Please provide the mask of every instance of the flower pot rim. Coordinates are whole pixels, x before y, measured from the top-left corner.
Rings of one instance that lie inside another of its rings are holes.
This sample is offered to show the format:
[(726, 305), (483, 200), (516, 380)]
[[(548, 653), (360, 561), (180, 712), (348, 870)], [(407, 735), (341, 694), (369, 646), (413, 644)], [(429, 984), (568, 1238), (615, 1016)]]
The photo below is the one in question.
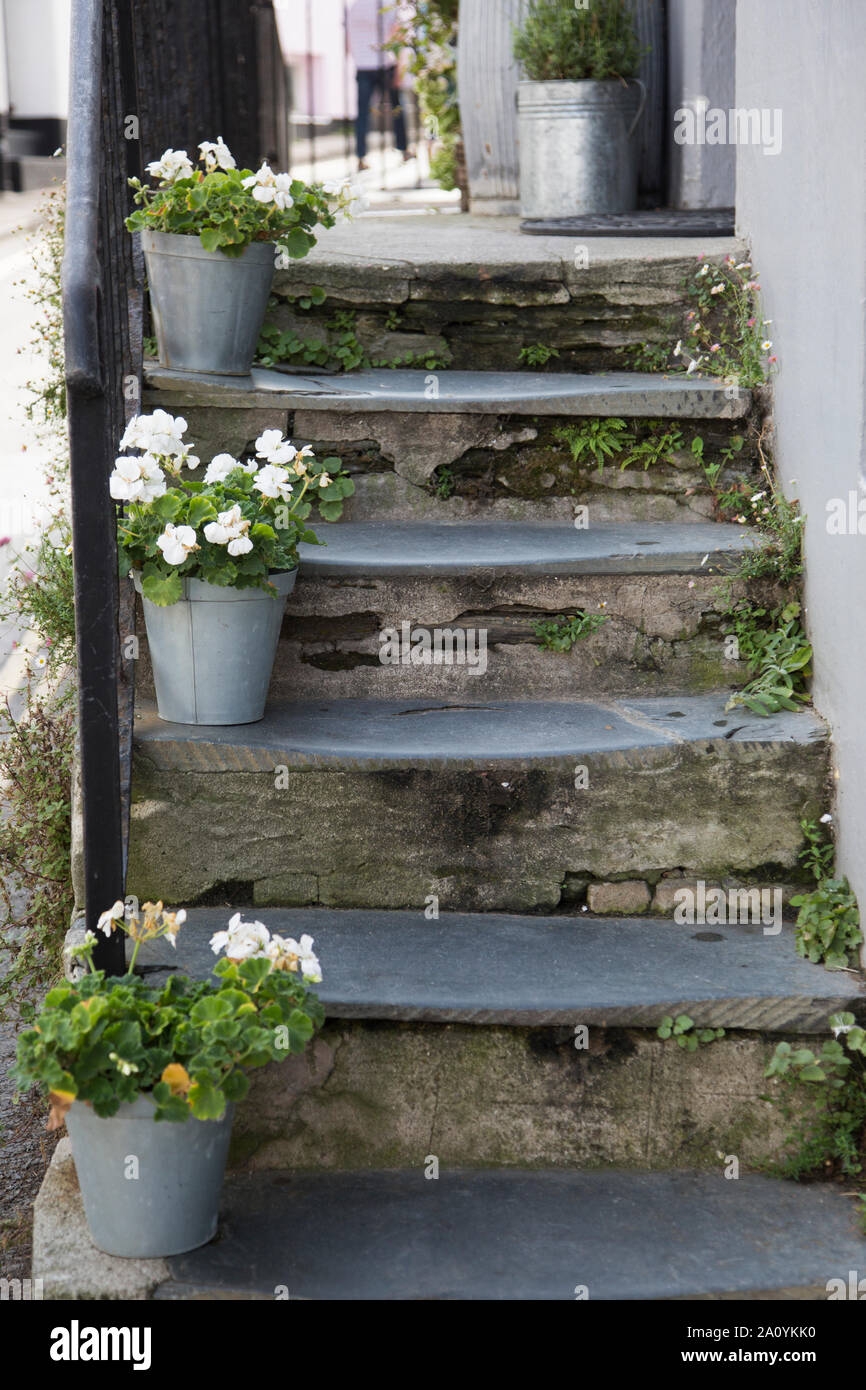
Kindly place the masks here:
[[(182, 579), (183, 591), (178, 603), (191, 601), (192, 597), (190, 591), (193, 585), (201, 586), (192, 592), (196, 595), (196, 601), (209, 601), (213, 602), (228, 601), (253, 601), (264, 599), (270, 601), (271, 597), (258, 586), (245, 586), (241, 588), (234, 585), (215, 585), (194, 575), (183, 575)], [(279, 581), (284, 577), (296, 575), (299, 569), (299, 563), (289, 569), (269, 571), (269, 579), (276, 584), (279, 592)], [(145, 601), (141, 586), (141, 572), (133, 569), (129, 572), (135, 589)], [(173, 604), (167, 607), (177, 606)]]
[(227, 256), (222, 250), (208, 251), (201, 243), (199, 232), (185, 233), (165, 232), (150, 228), (143, 228), (140, 233), (142, 239), (141, 244), (145, 253), (151, 250), (163, 255), (171, 255), (213, 260), (218, 259), (220, 263), (241, 262), (251, 251), (253, 260), (257, 258), (256, 253), (261, 253), (261, 260), (266, 257), (275, 258), (276, 241), (259, 239), (248, 242), (239, 256)]

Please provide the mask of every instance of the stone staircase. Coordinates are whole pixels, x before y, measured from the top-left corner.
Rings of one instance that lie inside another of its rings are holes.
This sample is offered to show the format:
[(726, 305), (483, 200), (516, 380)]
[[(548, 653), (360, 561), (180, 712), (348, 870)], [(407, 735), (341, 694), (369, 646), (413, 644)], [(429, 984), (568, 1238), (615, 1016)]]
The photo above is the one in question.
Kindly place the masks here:
[[(810, 709), (763, 718), (725, 704), (744, 671), (725, 657), (719, 586), (756, 537), (713, 520), (713, 499), (689, 442), (699, 431), (709, 457), (750, 425), (755, 403), (714, 380), (612, 372), (604, 350), (598, 375), (505, 370), (504, 345), (522, 307), (543, 306), (545, 328), (582, 340), (644, 341), (649, 308), (628, 296), (674, 303), (682, 254), (605, 270), (581, 285), (533, 238), (522, 270), (502, 255), (485, 281), (476, 260), (407, 272), (407, 262), (353, 264), (322, 251), (309, 272), (377, 324), (388, 305), (473, 305), (471, 334), (445, 333), (460, 370), (372, 370), (341, 376), (258, 370), (245, 385), (151, 369), (144, 404), (185, 414), (202, 458), (247, 448), (265, 427), (342, 455), (358, 491), (322, 548), (310, 547), (285, 620), (267, 717), (260, 724), (226, 729), (166, 725), (155, 717), (142, 641), (128, 891), (193, 906), (176, 955), (143, 955), (146, 970), (210, 971), (209, 935), (241, 906), (283, 933), (313, 933), (323, 964), (328, 1024), (305, 1056), (257, 1075), (237, 1120), (223, 1236), (215, 1245), (143, 1271), (140, 1292), (165, 1298), (294, 1296), (316, 1298), (573, 1298), (581, 1285), (591, 1298), (815, 1297), (866, 1253), (845, 1200), (830, 1188), (800, 1189), (753, 1173), (725, 1180), (731, 1155), (747, 1170), (779, 1155), (786, 1131), (762, 1075), (777, 1038), (821, 1034), (835, 1008), (862, 1008), (860, 982), (798, 959), (790, 926), (675, 924), (674, 892), (699, 880), (730, 887), (796, 885), (802, 820), (825, 808), (829, 750), (825, 726)], [(662, 420), (683, 433), (672, 462), (640, 470), (576, 463), (560, 433), (581, 420)], [(408, 642), (418, 629), (486, 633), (485, 665), (380, 661), (381, 633), (392, 627)], [(36, 1249), (59, 1297), (110, 1280), (70, 1269), (44, 1218)], [(543, 650), (535, 626), (556, 617), (587, 613), (606, 621), (567, 651)], [(693, 1054), (657, 1037), (661, 1016), (682, 1012), (726, 1035)], [(723, 478), (751, 478), (749, 462), (727, 456)], [(486, 327), (486, 349), (475, 372), (466, 364)]]

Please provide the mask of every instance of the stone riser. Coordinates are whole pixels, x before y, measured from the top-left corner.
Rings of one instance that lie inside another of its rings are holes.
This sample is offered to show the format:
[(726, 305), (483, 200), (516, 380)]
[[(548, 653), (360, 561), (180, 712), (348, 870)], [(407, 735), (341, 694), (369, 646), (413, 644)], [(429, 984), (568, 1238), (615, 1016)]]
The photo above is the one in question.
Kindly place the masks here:
[[(722, 582), (721, 575), (610, 576), (429, 579), (355, 580), (311, 576), (302, 569), (287, 608), (270, 688), (271, 698), (364, 697), (387, 699), (464, 696), (474, 698), (577, 698), (599, 694), (699, 692), (737, 687), (749, 677), (744, 663), (725, 659)], [(416, 628), (460, 630), (486, 634), (486, 670), (466, 664), (383, 664), (381, 634), (406, 622)], [(566, 652), (543, 651), (533, 629), (536, 623), (578, 610), (608, 617), (604, 625)], [(138, 692), (152, 699), (154, 693), (142, 613), (139, 608), (140, 659), (136, 674)]]
[(648, 1030), (589, 1028), (587, 1050), (576, 1049), (574, 1027), (538, 1028), (330, 1021), (306, 1055), (251, 1073), (252, 1089), (237, 1115), (230, 1162), (233, 1167), (304, 1169), (423, 1168), (433, 1155), (443, 1168), (484, 1166), (619, 1167), (652, 1169), (696, 1167), (723, 1168), (722, 1155), (736, 1155), (744, 1167), (778, 1158), (790, 1126), (764, 1098), (774, 1086), (762, 1076), (778, 1039), (735, 1032), (690, 1054)]
[[(279, 428), (299, 444), (312, 444), (319, 456), (338, 455), (355, 480), (357, 493), (345, 506), (345, 520), (392, 519), (453, 520), (457, 519), (572, 520), (577, 506), (587, 506), (589, 523), (612, 521), (700, 521), (713, 517), (713, 496), (688, 446), (696, 434), (704, 440), (706, 463), (716, 461), (732, 436), (746, 432), (746, 420), (679, 420), (686, 445), (674, 455), (674, 462), (622, 470), (616, 461), (600, 470), (591, 460), (576, 466), (567, 444), (555, 436), (560, 428), (582, 424), (580, 417), (532, 417), (395, 412), (345, 413), (330, 411), (175, 405), (167, 391), (146, 394), (146, 404), (171, 410), (182, 409), (200, 457), (207, 462), (217, 453), (251, 454), (257, 437), (265, 429)], [(718, 483), (723, 488), (740, 481), (755, 485), (758, 470), (746, 450), (734, 467), (725, 466)]]
[[(245, 757), (227, 750), (214, 771), (181, 770), (171, 752), (161, 764), (161, 743), (139, 746), (133, 788), (129, 891), (141, 897), (191, 904), (205, 896), (260, 904), (422, 908), (429, 894), (438, 894), (441, 909), (527, 911), (555, 908), (588, 879), (655, 878), (670, 870), (709, 880), (730, 877), (780, 883), (792, 874), (802, 842), (800, 819), (820, 812), (827, 761), (824, 742), (751, 743), (721, 738), (535, 761), (487, 760), (478, 771), (445, 766), (362, 770), (363, 764), (334, 768), (298, 767), (290, 756), (259, 754), (257, 765), (292, 771), (241, 771)], [(207, 745), (197, 754), (191, 746), (187, 767), (208, 766)], [(587, 768), (588, 786), (575, 789), (576, 767)]]

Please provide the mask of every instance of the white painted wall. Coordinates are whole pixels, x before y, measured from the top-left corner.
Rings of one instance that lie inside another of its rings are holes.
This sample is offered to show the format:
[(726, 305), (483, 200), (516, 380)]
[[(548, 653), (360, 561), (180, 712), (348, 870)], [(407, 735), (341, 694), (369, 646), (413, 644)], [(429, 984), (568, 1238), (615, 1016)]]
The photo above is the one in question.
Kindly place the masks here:
[(866, 536), (830, 536), (826, 530), (827, 500), (858, 492), (865, 499), (866, 453), (866, 170), (866, 3), (854, 0), (739, 0), (737, 16), (737, 105), (783, 109), (782, 153), (766, 157), (759, 148), (739, 146), (737, 172), (738, 231), (751, 239), (755, 266), (761, 271), (766, 315), (772, 319), (772, 337), (780, 364), (774, 389), (780, 475), (788, 494), (797, 492), (806, 513), (806, 598), (808, 626), (815, 650), (814, 702), (831, 724), (838, 769), (838, 841), (841, 866), (866, 910), (866, 625), (861, 604), (866, 596)]
[(70, 0), (4, 0), (8, 84), (13, 116), (17, 119), (29, 117), (66, 117), (68, 106), (68, 61), (71, 9)]

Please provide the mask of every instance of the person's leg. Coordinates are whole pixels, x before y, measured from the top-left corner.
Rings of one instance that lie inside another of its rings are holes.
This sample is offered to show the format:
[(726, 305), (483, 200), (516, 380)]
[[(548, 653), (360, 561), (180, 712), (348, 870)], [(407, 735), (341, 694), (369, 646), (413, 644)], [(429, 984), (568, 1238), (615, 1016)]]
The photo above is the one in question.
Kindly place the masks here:
[(384, 83), (388, 102), (390, 103), (392, 114), (393, 129), (396, 148), (405, 155), (408, 147), (405, 119), (397, 79), (397, 66), (392, 66), (386, 70)]
[(356, 121), (356, 152), (359, 160), (363, 165), (366, 160), (370, 107), (373, 91), (376, 85), (377, 75), (376, 70), (360, 69), (356, 73), (357, 81), (358, 109)]

